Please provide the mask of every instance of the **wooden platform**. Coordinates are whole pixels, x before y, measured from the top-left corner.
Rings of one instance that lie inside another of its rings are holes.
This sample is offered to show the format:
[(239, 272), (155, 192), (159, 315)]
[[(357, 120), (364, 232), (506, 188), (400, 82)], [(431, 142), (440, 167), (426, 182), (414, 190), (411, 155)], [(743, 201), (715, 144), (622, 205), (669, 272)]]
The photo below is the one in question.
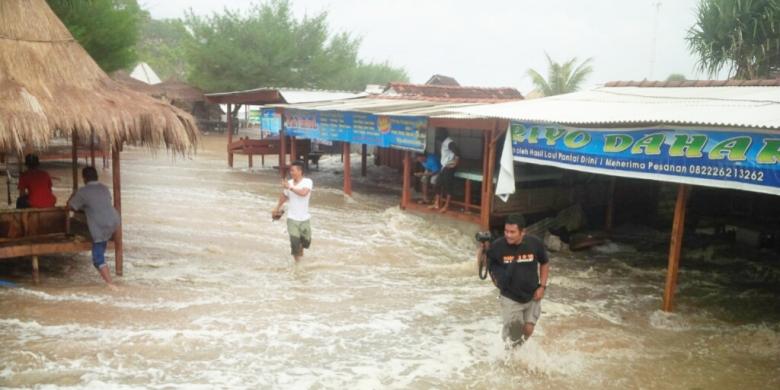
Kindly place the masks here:
[(0, 211), (0, 259), (29, 256), (47, 255), (56, 253), (85, 251), (91, 249), (91, 240), (84, 215), (80, 213), (76, 213), (70, 218), (65, 207), (47, 208), (12, 209)]

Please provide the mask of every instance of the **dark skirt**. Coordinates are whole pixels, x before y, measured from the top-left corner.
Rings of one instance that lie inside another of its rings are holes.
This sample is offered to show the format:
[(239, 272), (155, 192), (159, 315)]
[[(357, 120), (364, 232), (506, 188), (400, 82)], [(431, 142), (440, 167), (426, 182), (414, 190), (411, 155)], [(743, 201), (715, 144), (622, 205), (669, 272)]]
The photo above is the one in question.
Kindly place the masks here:
[(455, 179), (454, 175), (457, 168), (444, 167), (441, 171), (438, 176), (437, 182), (437, 186), (438, 190), (437, 193), (443, 196), (451, 195), (453, 191)]

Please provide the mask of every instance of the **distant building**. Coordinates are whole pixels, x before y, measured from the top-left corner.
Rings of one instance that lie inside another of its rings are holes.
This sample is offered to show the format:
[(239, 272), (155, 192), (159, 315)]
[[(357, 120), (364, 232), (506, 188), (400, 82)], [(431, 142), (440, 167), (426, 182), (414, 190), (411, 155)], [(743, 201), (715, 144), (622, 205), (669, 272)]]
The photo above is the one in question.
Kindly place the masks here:
[(438, 74), (434, 74), (425, 84), (428, 85), (451, 86), (461, 86), (456, 79), (452, 77)]
[(161, 83), (161, 79), (147, 63), (141, 62), (133, 69), (129, 76), (134, 79), (144, 82), (144, 83), (152, 85)]

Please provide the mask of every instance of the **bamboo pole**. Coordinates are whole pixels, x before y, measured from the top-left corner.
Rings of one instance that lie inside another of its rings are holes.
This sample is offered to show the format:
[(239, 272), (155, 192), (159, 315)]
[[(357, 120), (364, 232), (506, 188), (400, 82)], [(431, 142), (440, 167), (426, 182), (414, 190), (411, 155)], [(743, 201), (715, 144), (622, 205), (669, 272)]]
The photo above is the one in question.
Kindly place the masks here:
[(114, 234), (115, 258), (115, 272), (117, 276), (121, 276), (123, 273), (123, 237), (121, 197), (120, 157), (120, 145), (114, 145), (112, 151), (112, 168), (113, 194), (114, 206), (120, 216), (120, 222), (118, 227)]
[(233, 168), (233, 154), (231, 150), (232, 141), (233, 135), (233, 123), (232, 108), (232, 104), (228, 102), (227, 107), (227, 126), (228, 138), (227, 143), (228, 163), (229, 167)]
[(410, 198), (411, 166), (411, 159), (409, 151), (404, 151), (403, 164), (403, 178), (401, 203), (400, 207), (404, 210), (408, 207)]
[(681, 249), (684, 231), (684, 227), (687, 203), (690, 191), (690, 185), (679, 184), (674, 216), (671, 238), (666, 283), (664, 293), (662, 310), (669, 312), (673, 311), (673, 300), (675, 291), (677, 286), (677, 282)]
[(352, 194), (351, 179), (351, 173), (350, 150), (350, 142), (343, 142), (343, 150), (342, 152), (344, 164), (344, 193), (349, 196), (353, 195)]

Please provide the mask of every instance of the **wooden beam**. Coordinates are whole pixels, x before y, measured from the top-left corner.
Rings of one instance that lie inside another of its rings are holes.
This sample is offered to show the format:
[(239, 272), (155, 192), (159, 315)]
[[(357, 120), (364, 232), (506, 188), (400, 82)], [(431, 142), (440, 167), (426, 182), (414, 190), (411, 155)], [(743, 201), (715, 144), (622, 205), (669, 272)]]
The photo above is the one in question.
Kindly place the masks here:
[(668, 312), (673, 311), (673, 302), (675, 291), (677, 286), (677, 282), (681, 249), (684, 232), (684, 227), (687, 203), (690, 191), (690, 185), (683, 184), (679, 184), (672, 229), (666, 283), (664, 293), (662, 310)]
[(248, 164), (249, 168), (252, 168), (253, 166), (253, 154), (249, 153), (248, 156)]
[(227, 141), (228, 149), (227, 151), (228, 155), (228, 163), (229, 167), (233, 168), (233, 154), (231, 148), (232, 141), (233, 135), (233, 125), (232, 104), (228, 102), (227, 107), (227, 127), (228, 137)]
[(361, 176), (363, 177), (367, 176), (367, 144), (362, 144), (361, 147)]
[(342, 152), (344, 164), (344, 193), (349, 196), (353, 195), (352, 194), (351, 179), (351, 172), (350, 149), (350, 142), (343, 142), (343, 150)]
[(121, 276), (123, 273), (123, 241), (122, 237), (123, 233), (122, 223), (121, 188), (120, 163), (120, 145), (114, 145), (112, 149), (112, 168), (113, 194), (114, 206), (120, 216), (120, 223), (113, 237), (115, 248), (115, 271), (116, 275)]
[(79, 180), (78, 167), (78, 136), (75, 130), (73, 130), (72, 135), (72, 177), (73, 179), (72, 188), (74, 195), (78, 189)]
[(411, 190), (410, 186), (411, 180), (411, 156), (409, 151), (404, 151), (403, 160), (403, 177), (402, 186), (401, 209), (406, 210), (410, 202), (411, 194)]

